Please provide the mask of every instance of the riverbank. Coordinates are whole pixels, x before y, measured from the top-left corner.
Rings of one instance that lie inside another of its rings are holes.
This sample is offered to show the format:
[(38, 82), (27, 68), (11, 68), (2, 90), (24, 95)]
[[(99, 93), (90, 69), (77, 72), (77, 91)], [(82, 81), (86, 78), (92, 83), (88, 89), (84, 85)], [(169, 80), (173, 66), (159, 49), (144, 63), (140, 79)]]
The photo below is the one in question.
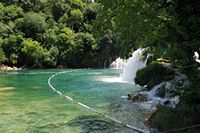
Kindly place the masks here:
[(0, 65), (0, 70), (6, 71), (11, 70), (22, 70), (24, 68), (18, 68), (14, 66), (12, 67), (5, 65)]
[(196, 80), (192, 85), (192, 80), (186, 75), (168, 65), (164, 64), (156, 63), (152, 63), (147, 65), (144, 69), (139, 70), (136, 75), (135, 83), (141, 86), (146, 86), (143, 89), (136, 93), (130, 94), (128, 95), (128, 99), (133, 101), (133, 102), (142, 104), (147, 103), (150, 101), (155, 104), (155, 110), (153, 110), (145, 120), (144, 123), (147, 127), (154, 128), (160, 132), (173, 132), (175, 131), (183, 133), (188, 133), (190, 132), (197, 133), (200, 131), (199, 126), (199, 119), (200, 114), (199, 109), (198, 91), (199, 85), (198, 80), (200, 78), (194, 79)]

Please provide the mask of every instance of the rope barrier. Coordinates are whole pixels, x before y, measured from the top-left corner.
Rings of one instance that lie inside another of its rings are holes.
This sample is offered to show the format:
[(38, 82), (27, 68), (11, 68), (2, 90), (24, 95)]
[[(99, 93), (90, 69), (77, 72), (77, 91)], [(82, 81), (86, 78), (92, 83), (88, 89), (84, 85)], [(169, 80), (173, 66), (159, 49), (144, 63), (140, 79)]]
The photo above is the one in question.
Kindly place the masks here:
[(68, 72), (72, 72), (72, 70), (70, 71), (59, 72), (55, 74), (53, 74), (50, 78), (49, 76), (48, 83), (49, 87), (55, 92), (66, 99), (71, 101), (89, 110), (91, 110), (91, 111), (96, 113), (102, 116), (115, 122), (123, 126), (138, 132), (141, 133), (149, 133), (149, 130), (148, 129), (142, 130), (144, 129), (140, 129), (128, 124), (124, 124), (124, 123), (114, 118), (107, 115), (105, 115), (102, 113), (84, 104), (80, 102), (76, 101), (70, 97), (65, 95), (59, 91), (54, 87), (53, 86), (51, 83), (51, 79), (58, 75), (63, 74)]
[(194, 125), (186, 127), (175, 129), (174, 129), (167, 131), (162, 132), (164, 133), (169, 133), (179, 131), (185, 130), (193, 128), (200, 127), (200, 124), (196, 124), (198, 125)]

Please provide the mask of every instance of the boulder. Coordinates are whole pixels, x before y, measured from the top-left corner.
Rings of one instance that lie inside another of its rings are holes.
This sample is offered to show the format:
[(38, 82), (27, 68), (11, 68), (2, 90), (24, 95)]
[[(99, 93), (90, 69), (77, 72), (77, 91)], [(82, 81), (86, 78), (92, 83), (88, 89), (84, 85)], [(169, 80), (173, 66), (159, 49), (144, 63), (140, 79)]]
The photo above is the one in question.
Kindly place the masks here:
[(169, 105), (171, 103), (170, 100), (167, 100), (162, 103), (165, 105)]
[(157, 109), (155, 109), (151, 111), (148, 115), (144, 121), (144, 124), (147, 126), (149, 126), (152, 120), (156, 114), (157, 113)]
[(165, 86), (166, 84), (161, 85), (163, 86), (159, 86), (161, 87), (156, 90), (156, 95), (162, 98), (164, 98), (166, 96), (166, 92), (165, 88), (166, 90)]
[(128, 94), (128, 100), (131, 100), (135, 102), (141, 102), (148, 101), (148, 96), (146, 94), (142, 94), (139, 93), (135, 94)]

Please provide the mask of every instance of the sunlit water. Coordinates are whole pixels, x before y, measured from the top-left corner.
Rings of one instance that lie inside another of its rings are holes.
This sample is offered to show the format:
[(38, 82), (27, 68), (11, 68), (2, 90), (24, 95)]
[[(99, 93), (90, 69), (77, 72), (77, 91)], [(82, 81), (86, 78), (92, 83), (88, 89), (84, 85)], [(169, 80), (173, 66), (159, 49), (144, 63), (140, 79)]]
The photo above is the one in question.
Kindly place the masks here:
[[(0, 133), (47, 133), (45, 132), (56, 133), (109, 133), (113, 132), (120, 133), (132, 133), (132, 130), (125, 128), (86, 109), (72, 102), (62, 98), (50, 89), (47, 83), (48, 78), (55, 73), (61, 71), (69, 71), (67, 70), (27, 70), (25, 71), (20, 71), (0, 72)], [(136, 91), (138, 89), (135, 85), (127, 83), (115, 82), (110, 81), (106, 83), (106, 79), (113, 79), (119, 76), (122, 70), (105, 69), (93, 70), (86, 69), (84, 70), (74, 70), (71, 72), (62, 74), (52, 79), (52, 84), (56, 89), (78, 101), (96, 109), (101, 112), (116, 118), (121, 121), (137, 127), (144, 128), (142, 123), (146, 114), (146, 110), (140, 108), (136, 105), (126, 99), (121, 98), (121, 96), (126, 96), (128, 93)]]

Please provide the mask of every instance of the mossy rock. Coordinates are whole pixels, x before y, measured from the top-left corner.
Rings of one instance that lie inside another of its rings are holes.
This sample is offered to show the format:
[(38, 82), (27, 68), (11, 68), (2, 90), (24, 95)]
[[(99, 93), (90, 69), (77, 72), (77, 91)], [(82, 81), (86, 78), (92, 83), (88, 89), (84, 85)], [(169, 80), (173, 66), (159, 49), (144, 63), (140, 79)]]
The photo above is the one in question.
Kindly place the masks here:
[(149, 90), (154, 86), (162, 82), (174, 79), (175, 73), (175, 71), (171, 69), (170, 68), (163, 65), (163, 64), (156, 63), (152, 63), (148, 65), (146, 65), (148, 66), (142, 69), (137, 71), (135, 81), (135, 83), (140, 85), (142, 86), (147, 85), (148, 90)]

